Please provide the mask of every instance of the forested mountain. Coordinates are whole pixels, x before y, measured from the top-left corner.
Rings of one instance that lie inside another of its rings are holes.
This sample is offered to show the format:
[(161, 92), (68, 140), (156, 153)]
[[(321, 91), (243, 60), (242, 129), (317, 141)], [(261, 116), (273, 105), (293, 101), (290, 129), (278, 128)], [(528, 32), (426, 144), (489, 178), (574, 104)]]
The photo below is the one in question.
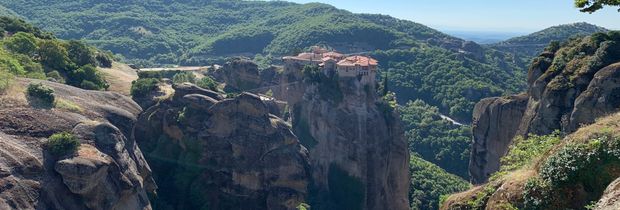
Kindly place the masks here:
[(520, 58), (524, 59), (522, 62), (529, 64), (532, 58), (536, 56), (543, 51), (543, 50), (550, 42), (555, 41), (563, 42), (573, 37), (586, 36), (598, 32), (607, 32), (608, 30), (604, 28), (584, 22), (577, 23), (567, 24), (550, 27), (545, 29), (528, 35), (517, 37), (498, 43), (489, 45), (492, 48), (515, 54)]
[(158, 0), (113, 2), (97, 0), (75, 1), (66, 1), (2, 0), (2, 5), (30, 19), (33, 23), (66, 39), (82, 39), (131, 59), (147, 60), (156, 63), (188, 63), (195, 64), (204, 63), (206, 57), (233, 55), (253, 55), (258, 53), (280, 55), (290, 53), (320, 42), (324, 42), (344, 51), (363, 51), (401, 47), (407, 48), (415, 45), (418, 40), (435, 39), (457, 40), (420, 24), (378, 15), (358, 15), (323, 4), (307, 4), (303, 5), (285, 2), (225, 1), (177, 1), (173, 2)]
[[(280, 56), (297, 52), (312, 45), (323, 44), (345, 53), (373, 51), (380, 59), (383, 69), (393, 71), (391, 84), (403, 104), (410, 100), (421, 99), (440, 108), (442, 112), (466, 122), (469, 121), (474, 103), (482, 98), (517, 92), (524, 89), (524, 69), (513, 62), (519, 59), (499, 51), (488, 49), (477, 44), (452, 37), (420, 24), (381, 15), (356, 14), (324, 4), (299, 4), (277, 1), (176, 1), (172, 2), (160, 0), (111, 2), (99, 0), (69, 1), (0, 0), (1, 5), (65, 39), (82, 39), (100, 48), (109, 50), (126, 58), (128, 62), (147, 65), (160, 64), (202, 65), (220, 61), (223, 57), (243, 55), (250, 57), (257, 55), (267, 61), (273, 60), (278, 61)], [(420, 81), (420, 74), (426, 77)]]

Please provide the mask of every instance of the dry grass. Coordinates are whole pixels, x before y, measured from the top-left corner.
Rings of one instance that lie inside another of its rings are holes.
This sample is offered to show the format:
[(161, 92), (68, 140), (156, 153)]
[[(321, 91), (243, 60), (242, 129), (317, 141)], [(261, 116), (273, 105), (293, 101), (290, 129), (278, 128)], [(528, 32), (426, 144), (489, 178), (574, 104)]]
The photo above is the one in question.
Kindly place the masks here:
[(71, 112), (82, 113), (84, 111), (82, 107), (71, 101), (60, 98), (57, 98), (55, 101), (55, 108)]
[(110, 84), (109, 91), (117, 92), (127, 96), (131, 95), (130, 94), (131, 85), (132, 81), (137, 80), (138, 78), (136, 71), (130, 67), (124, 64), (114, 62), (111, 68), (98, 68), (103, 73), (106, 80)]
[(28, 102), (25, 93), (25, 89), (24, 87), (20, 85), (16, 85), (16, 83), (14, 83), (2, 92), (0, 92), (0, 101), (2, 101), (2, 103), (0, 103), (0, 107), (5, 108), (16, 107), (20, 107), (27, 106)]
[(155, 97), (157, 100), (162, 101), (168, 99), (173, 96), (175, 91), (174, 90), (171, 85), (167, 84), (160, 84), (158, 88), (159, 88), (160, 92), (163, 93), (162, 95)]

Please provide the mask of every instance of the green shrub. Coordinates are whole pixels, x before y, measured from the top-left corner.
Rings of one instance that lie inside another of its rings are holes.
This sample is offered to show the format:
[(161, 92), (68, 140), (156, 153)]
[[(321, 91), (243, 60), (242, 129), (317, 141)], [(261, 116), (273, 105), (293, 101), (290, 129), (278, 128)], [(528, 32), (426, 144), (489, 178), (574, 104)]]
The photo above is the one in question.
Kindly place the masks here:
[[(561, 141), (560, 132), (556, 130), (553, 134), (541, 136), (531, 135), (527, 138), (519, 137), (515, 138), (514, 143), (510, 146), (509, 151), (501, 160), (501, 167), (498, 173), (499, 174), (519, 169), (526, 165), (531, 164), (534, 160), (550, 150), (554, 146), (558, 144)], [(497, 174), (492, 177), (497, 179)]]
[(14, 75), (22, 75), (26, 74), (26, 70), (24, 68), (19, 62), (19, 61), (14, 58), (10, 55), (6, 54), (0, 52), (0, 69), (4, 69), (13, 74)]
[(41, 83), (32, 83), (28, 85), (27, 91), (27, 95), (33, 99), (45, 105), (49, 106), (53, 106), (55, 100), (54, 91), (54, 90), (49, 87), (44, 85)]
[(528, 179), (524, 188), (523, 196), (524, 200), (524, 209), (531, 210), (543, 209), (550, 205), (553, 198), (552, 190), (547, 182), (537, 177), (532, 178)]
[(194, 74), (190, 72), (184, 72), (174, 75), (173, 80), (173, 81), (175, 84), (179, 84), (187, 82), (191, 83), (195, 83), (196, 78)]
[(48, 138), (47, 147), (51, 154), (57, 156), (61, 156), (73, 154), (79, 149), (80, 143), (78, 139), (72, 134), (68, 132), (63, 132), (54, 134)]
[(5, 40), (4, 45), (7, 49), (13, 52), (22, 54), (30, 56), (34, 54), (37, 48), (35, 36), (32, 34), (23, 32), (19, 32)]
[(64, 44), (68, 54), (69, 58), (72, 62), (78, 66), (82, 66), (89, 65), (96, 66), (97, 62), (95, 58), (94, 50), (92, 50), (85, 44), (80, 41), (72, 40), (71, 40), (65, 43), (64, 43)]
[(133, 97), (142, 97), (146, 96), (152, 91), (156, 89), (159, 82), (159, 80), (154, 78), (148, 78), (142, 79), (142, 78), (133, 82), (132, 85), (130, 92)]
[(81, 88), (88, 90), (100, 90), (100, 87), (96, 84), (92, 82), (87, 80), (83, 80), (81, 84), (80, 85)]
[(90, 64), (87, 64), (74, 71), (69, 74), (69, 78), (68, 83), (74, 86), (84, 88), (84, 81), (89, 81), (86, 83), (93, 83), (91, 84), (86, 84), (88, 88), (86, 89), (95, 90), (99, 90), (106, 89), (110, 86), (105, 80), (103, 76), (96, 68), (96, 67)]
[(485, 207), (489, 198), (497, 191), (496, 187), (492, 185), (494, 184), (489, 184), (483, 188), (483, 190), (477, 193), (474, 199), (468, 201), (467, 203), (471, 210), (472, 209), (479, 210), (485, 209)]
[(205, 76), (205, 77), (196, 82), (196, 86), (197, 84), (199, 87), (215, 91), (217, 91), (217, 89), (218, 83), (212, 78), (208, 76)]
[[(617, 169), (620, 169), (620, 139), (607, 134), (601, 135), (584, 143), (571, 143), (565, 146), (546, 159), (543, 163), (539, 170), (540, 178), (531, 178), (526, 184), (524, 193), (525, 209), (556, 209), (581, 208), (591, 202), (598, 200), (607, 186), (620, 175)], [(578, 188), (582, 189), (584, 194), (579, 196), (573, 195), (573, 191)], [(566, 197), (575, 201), (570, 203), (565, 202)]]
[(111, 68), (114, 60), (114, 55), (110, 52), (98, 52), (95, 56), (96, 62), (97, 60), (97, 65), (103, 67), (107, 68)]
[[(587, 183), (596, 191), (600, 191), (606, 186), (593, 186), (599, 184), (600, 181), (613, 178), (614, 175), (607, 172), (604, 168), (620, 168), (620, 152), (619, 139), (605, 135), (591, 140), (587, 143), (570, 144), (566, 146), (561, 150), (547, 159), (539, 171), (542, 178), (548, 181), (555, 186), (561, 186), (566, 184), (581, 183)], [(595, 171), (598, 173), (593, 173)]]

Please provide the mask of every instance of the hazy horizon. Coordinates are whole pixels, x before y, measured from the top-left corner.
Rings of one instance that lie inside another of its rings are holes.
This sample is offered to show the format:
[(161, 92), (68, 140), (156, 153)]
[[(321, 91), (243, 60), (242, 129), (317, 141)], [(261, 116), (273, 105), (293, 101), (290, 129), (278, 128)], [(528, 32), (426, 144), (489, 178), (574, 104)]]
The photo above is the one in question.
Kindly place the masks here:
[(344, 9), (356, 13), (362, 13), (383, 14), (420, 23), (445, 32), (477, 32), (527, 34), (538, 31), (552, 26), (580, 22), (586, 22), (614, 30), (620, 30), (620, 14), (615, 7), (606, 8), (593, 14), (583, 13), (573, 6), (573, 0), (547, 0), (543, 1), (537, 0), (507, 1), (475, 0), (467, 1), (449, 2), (426, 0), (385, 0), (380, 3), (370, 0), (291, 0), (292, 2), (301, 3), (319, 2), (332, 5), (340, 9)]

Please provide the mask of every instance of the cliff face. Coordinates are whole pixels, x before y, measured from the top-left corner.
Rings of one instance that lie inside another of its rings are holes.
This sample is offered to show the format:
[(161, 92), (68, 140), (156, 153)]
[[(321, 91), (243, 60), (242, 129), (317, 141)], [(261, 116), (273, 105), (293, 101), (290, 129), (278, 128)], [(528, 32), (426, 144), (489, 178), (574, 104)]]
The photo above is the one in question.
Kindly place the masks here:
[[(133, 124), (141, 111), (140, 107), (128, 98), (115, 93), (84, 90), (60, 84), (35, 80), (19, 79), (6, 93), (0, 93), (0, 152), (0, 209), (152, 209), (146, 193), (153, 193), (156, 187), (151, 176), (151, 171), (140, 150), (131, 138)], [(56, 157), (48, 152), (45, 145), (49, 136), (63, 131), (73, 133), (81, 143), (76, 155)], [(34, 108), (24, 94), (25, 87), (30, 83), (42, 83), (54, 89), (57, 103), (66, 104), (55, 108)]]
[(135, 135), (155, 173), (155, 178), (160, 187), (156, 204), (157, 208), (191, 209), (293, 209), (304, 201), (308, 192), (309, 172), (307, 150), (299, 144), (297, 137), (293, 134), (288, 124), (276, 116), (269, 114), (269, 107), (258, 97), (246, 92), (234, 98), (224, 99), (217, 93), (199, 88), (190, 84), (174, 85), (175, 92), (173, 97), (163, 101), (145, 111), (141, 116), (135, 130)]
[(336, 79), (316, 75), (310, 79), (301, 75), (298, 71), (292, 71), (281, 78), (289, 80), (281, 90), (289, 102), (289, 107), (293, 107), (292, 116), (294, 130), (303, 145), (308, 148), (313, 183), (309, 200), (313, 209), (408, 209), (408, 161), (409, 155), (403, 129), (396, 112), (387, 103), (376, 97), (374, 90), (361, 84), (356, 78), (346, 79)]
[(499, 170), (500, 166), (500, 159), (507, 151), (520, 124), (520, 120), (523, 116), (527, 104), (528, 98), (525, 94), (516, 96), (501, 98), (487, 98), (478, 103), (475, 107), (473, 115), (473, 133), (472, 158), (469, 165), (470, 173), (473, 183), (483, 183), (493, 173)]
[(474, 140), (470, 168), (473, 183), (481, 183), (486, 181), (490, 175), (498, 169), (500, 159), (505, 153), (513, 138), (517, 135), (525, 136), (529, 134), (546, 135), (558, 130), (565, 134), (572, 133), (581, 126), (593, 123), (596, 119), (617, 111), (620, 106), (620, 44), (620, 37), (615, 33), (601, 34), (572, 41), (561, 48), (545, 52), (535, 59), (529, 70), (528, 79), (529, 88), (526, 95), (516, 96), (508, 98), (485, 99), (478, 104), (474, 112)]

